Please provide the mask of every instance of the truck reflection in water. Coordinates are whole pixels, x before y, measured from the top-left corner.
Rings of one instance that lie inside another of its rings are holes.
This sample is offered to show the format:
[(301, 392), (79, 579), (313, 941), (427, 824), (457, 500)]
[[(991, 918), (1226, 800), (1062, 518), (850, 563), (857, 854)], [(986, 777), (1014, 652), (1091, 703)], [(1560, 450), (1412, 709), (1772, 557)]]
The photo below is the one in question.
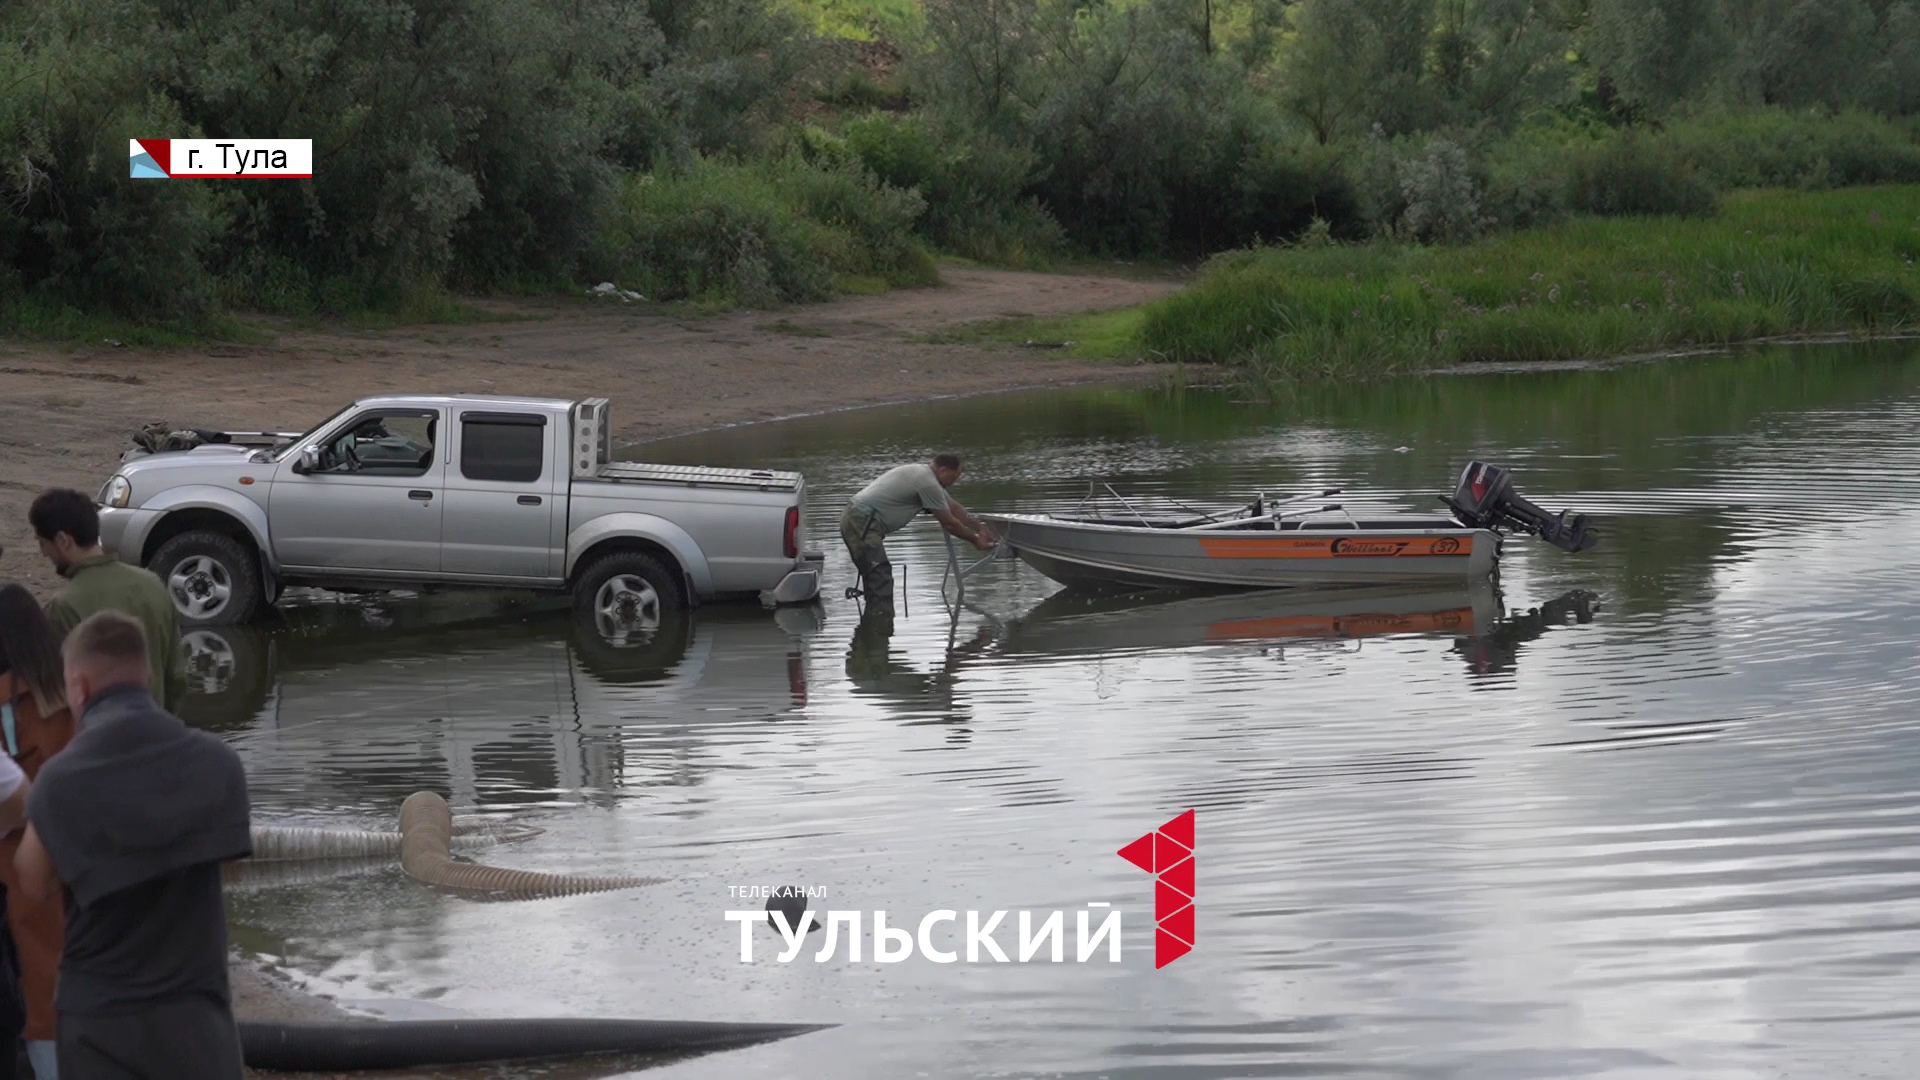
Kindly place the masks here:
[[(716, 748), (809, 709), (809, 653), (826, 620), (819, 605), (769, 611), (707, 608), (613, 640), (552, 601), (511, 601), (482, 596), (290, 606), (272, 626), (188, 630), (184, 637), (191, 679), (183, 719), (226, 736), (243, 756), (262, 807), (388, 816), (414, 790), (436, 789), (458, 807), (483, 808), (574, 801), (602, 804), (649, 789), (694, 787), (716, 766)], [(1016, 619), (942, 620), (946, 645), (933, 666), (914, 665), (895, 644), (895, 617), (883, 607), (864, 611), (845, 651), (844, 673), (854, 698), (874, 701), (903, 724), (941, 726), (953, 745), (971, 740), (975, 705), (963, 675), (971, 666), (1015, 667), (1031, 659), (1092, 659), (1244, 644), (1281, 657), (1298, 647), (1363, 648), (1368, 638), (1449, 638), (1475, 684), (1512, 672), (1522, 648), (1556, 626), (1590, 621), (1599, 604), (1592, 594), (1576, 590), (1532, 609), (1504, 614), (1497, 587), (1416, 590), (1355, 590), (1103, 596), (1057, 592)]]
[(258, 798), (287, 808), (328, 807), (390, 815), (405, 796), (423, 788), (442, 791), (458, 806), (511, 805), (565, 798), (604, 803), (618, 790), (697, 783), (701, 733), (712, 726), (780, 718), (807, 706), (807, 640), (823, 626), (818, 604), (770, 611), (705, 608), (615, 643), (553, 602), (510, 602), (484, 597), (406, 599), (388, 604), (329, 603), (289, 608), (276, 625), (195, 629), (182, 635), (189, 666), (189, 696), (181, 715), (189, 724), (223, 734), (243, 754)]

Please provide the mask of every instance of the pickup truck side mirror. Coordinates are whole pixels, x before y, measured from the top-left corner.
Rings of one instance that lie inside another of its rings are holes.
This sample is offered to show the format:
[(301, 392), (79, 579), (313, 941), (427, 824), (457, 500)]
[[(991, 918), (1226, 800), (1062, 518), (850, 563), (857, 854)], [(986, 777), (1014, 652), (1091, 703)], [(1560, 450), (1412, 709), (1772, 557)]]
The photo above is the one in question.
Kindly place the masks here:
[(319, 446), (305, 446), (300, 450), (294, 464), (293, 471), (297, 474), (305, 474), (320, 471), (321, 457)]

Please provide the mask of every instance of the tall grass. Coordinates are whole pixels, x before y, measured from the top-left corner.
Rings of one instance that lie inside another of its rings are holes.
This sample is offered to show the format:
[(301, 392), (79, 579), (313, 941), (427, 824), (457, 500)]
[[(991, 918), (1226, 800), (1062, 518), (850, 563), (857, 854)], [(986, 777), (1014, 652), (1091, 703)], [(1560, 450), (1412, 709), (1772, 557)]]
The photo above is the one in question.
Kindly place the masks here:
[(1145, 308), (1138, 343), (1152, 354), (1178, 362), (1246, 365), (1257, 377), (1380, 374), (1460, 363), (1600, 358), (1671, 346), (1725, 343), (1786, 334), (1839, 331), (1897, 332), (1920, 325), (1920, 186), (1819, 192), (1750, 191), (1727, 194), (1715, 217), (1583, 217), (1453, 248), (1381, 244), (1243, 250), (1216, 257), (1193, 287)]

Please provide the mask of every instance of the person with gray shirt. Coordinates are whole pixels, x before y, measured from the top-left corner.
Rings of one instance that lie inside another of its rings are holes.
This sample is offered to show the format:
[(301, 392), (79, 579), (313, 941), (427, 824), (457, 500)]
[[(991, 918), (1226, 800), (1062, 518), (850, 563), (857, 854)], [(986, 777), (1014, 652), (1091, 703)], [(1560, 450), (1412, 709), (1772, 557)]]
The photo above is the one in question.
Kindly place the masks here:
[(250, 806), (242, 761), (221, 738), (187, 727), (154, 700), (148, 644), (140, 621), (118, 611), (101, 611), (81, 621), (63, 643), (66, 699), (78, 722), (77, 734), (33, 778), (27, 800), (27, 828), (14, 862), (22, 891), (38, 898), (64, 896), (65, 930), (55, 996), (57, 1070), (61, 1080), (243, 1080), (244, 1068), (227, 972), (227, 930), (221, 864), (251, 855)]
[(948, 532), (982, 550), (991, 550), (997, 541), (993, 532), (947, 493), (962, 473), (959, 456), (942, 452), (929, 463), (905, 464), (886, 471), (852, 496), (841, 518), (840, 531), (861, 581), (861, 590), (870, 601), (891, 605), (893, 590), (892, 566), (884, 544), (885, 537), (906, 527), (923, 511), (934, 517)]

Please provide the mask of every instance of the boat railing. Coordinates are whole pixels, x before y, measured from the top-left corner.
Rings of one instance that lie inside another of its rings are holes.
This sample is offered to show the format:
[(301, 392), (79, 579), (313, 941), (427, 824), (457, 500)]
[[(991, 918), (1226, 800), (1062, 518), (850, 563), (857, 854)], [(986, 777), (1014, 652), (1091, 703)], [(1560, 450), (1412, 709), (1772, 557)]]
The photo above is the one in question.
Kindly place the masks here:
[(1272, 521), (1275, 525), (1292, 518), (1304, 518), (1321, 513), (1341, 513), (1356, 530), (1360, 527), (1357, 518), (1340, 503), (1305, 508), (1302, 504), (1341, 493), (1338, 488), (1277, 501), (1269, 501), (1264, 491), (1261, 495), (1262, 512), (1228, 520), (1208, 522), (1184, 527), (1177, 531), (1202, 531), (1244, 527), (1250, 523)]
[[(1152, 527), (1154, 523), (1135, 503), (1119, 493), (1109, 482), (1090, 480), (1087, 494), (1066, 512), (1068, 517), (1078, 516), (1086, 505), (1098, 497), (1101, 489), (1145, 527)], [(1211, 513), (1194, 508), (1170, 496), (1162, 494), (1154, 497), (1187, 514), (1204, 518), (1211, 522), (1243, 521), (1244, 518), (1220, 518), (1217, 513)]]

